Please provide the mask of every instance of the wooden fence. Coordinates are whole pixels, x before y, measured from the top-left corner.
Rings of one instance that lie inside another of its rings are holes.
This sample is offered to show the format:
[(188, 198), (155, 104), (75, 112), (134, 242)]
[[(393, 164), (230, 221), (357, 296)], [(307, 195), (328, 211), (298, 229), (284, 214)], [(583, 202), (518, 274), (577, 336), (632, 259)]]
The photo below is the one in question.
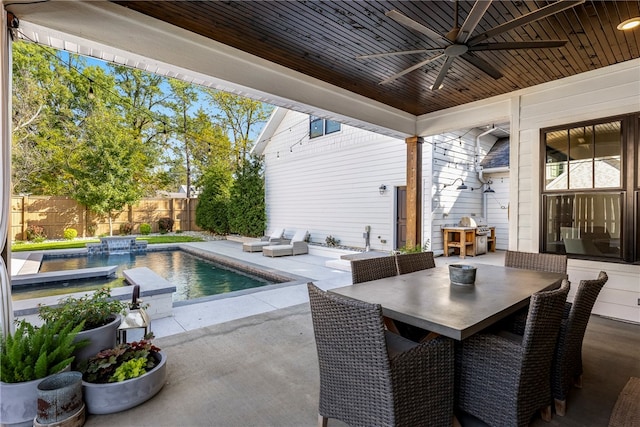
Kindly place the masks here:
[[(38, 196), (12, 196), (10, 238), (15, 241), (26, 240), (26, 231), (28, 226), (41, 226), (48, 239), (62, 238), (64, 229), (73, 228), (78, 231), (78, 237), (89, 237), (109, 234), (109, 225), (108, 218), (97, 215), (68, 197)], [(202, 230), (195, 223), (195, 211), (198, 200), (182, 198), (144, 198), (137, 205), (128, 207), (113, 220), (113, 235), (120, 234), (120, 225), (130, 222), (133, 226), (133, 233), (139, 233), (139, 224), (148, 223), (152, 228), (152, 232), (159, 232), (158, 219), (168, 217), (174, 220), (173, 230), (192, 231)]]

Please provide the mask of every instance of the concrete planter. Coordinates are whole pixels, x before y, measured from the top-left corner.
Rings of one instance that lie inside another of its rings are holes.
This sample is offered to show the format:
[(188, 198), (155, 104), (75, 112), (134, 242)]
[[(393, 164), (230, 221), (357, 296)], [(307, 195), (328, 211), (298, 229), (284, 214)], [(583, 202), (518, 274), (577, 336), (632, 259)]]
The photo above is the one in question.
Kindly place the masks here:
[(85, 339), (89, 339), (90, 343), (86, 346), (78, 349), (74, 352), (75, 359), (73, 363), (74, 367), (78, 365), (80, 362), (85, 361), (94, 356), (102, 350), (116, 347), (117, 334), (117, 330), (122, 320), (122, 315), (116, 315), (115, 319), (110, 323), (97, 328), (96, 328), (79, 332), (74, 341), (76, 342)]
[[(30, 381), (15, 383), (5, 383), (0, 381), (0, 425), (13, 427), (24, 426), (32, 426), (37, 413), (38, 385), (44, 380), (50, 377), (46, 377)], [(65, 371), (69, 370), (68, 366)]]
[(150, 371), (139, 377), (120, 382), (102, 384), (90, 383), (83, 380), (83, 391), (84, 399), (87, 411), (92, 414), (108, 414), (118, 412), (132, 408), (139, 405), (148, 400), (158, 393), (165, 384), (167, 371), (166, 368), (166, 354), (161, 351), (155, 354), (158, 360), (158, 364)]

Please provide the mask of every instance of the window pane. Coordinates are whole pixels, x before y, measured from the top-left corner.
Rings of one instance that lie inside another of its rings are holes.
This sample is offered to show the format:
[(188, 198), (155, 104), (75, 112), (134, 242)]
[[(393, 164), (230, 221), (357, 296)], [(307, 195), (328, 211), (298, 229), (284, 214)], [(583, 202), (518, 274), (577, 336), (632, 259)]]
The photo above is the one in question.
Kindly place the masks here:
[(310, 138), (318, 137), (323, 135), (323, 121), (321, 118), (314, 116), (310, 116)]
[(325, 134), (328, 134), (340, 131), (340, 123), (338, 122), (333, 121), (329, 120), (326, 120), (325, 127)]
[(552, 253), (562, 253), (615, 258), (622, 258), (621, 243), (621, 231), (620, 227), (622, 223), (621, 212), (622, 198), (621, 193), (597, 193), (595, 194), (560, 195), (546, 196), (544, 232), (545, 237), (546, 251)]
[(545, 135), (546, 143), (546, 156), (545, 179), (545, 184), (546, 190), (559, 190), (568, 188), (567, 162), (568, 158), (568, 133), (565, 129), (561, 131), (550, 132)]
[(595, 143), (595, 157), (594, 162), (595, 188), (616, 188), (621, 186), (621, 126), (620, 122), (613, 122), (594, 126), (595, 133), (594, 137)]
[(574, 128), (569, 131), (570, 138), (569, 157), (570, 155), (569, 166), (569, 188), (573, 189), (586, 188), (593, 188), (593, 136), (592, 127), (586, 127)]

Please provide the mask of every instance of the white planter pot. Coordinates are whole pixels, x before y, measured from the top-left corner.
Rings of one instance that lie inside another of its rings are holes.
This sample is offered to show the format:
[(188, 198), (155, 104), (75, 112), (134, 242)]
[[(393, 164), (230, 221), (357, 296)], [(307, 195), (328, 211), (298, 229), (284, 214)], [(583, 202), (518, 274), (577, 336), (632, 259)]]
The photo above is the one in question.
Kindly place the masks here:
[[(34, 380), (16, 383), (5, 383), (0, 381), (0, 424), (3, 426), (9, 426), (13, 427), (22, 426), (32, 426), (37, 413), (38, 386), (41, 381), (49, 377), (46, 377)], [(68, 367), (62, 371), (69, 371)]]
[(150, 371), (139, 377), (119, 382), (102, 384), (90, 383), (83, 380), (83, 395), (87, 411), (92, 414), (108, 414), (123, 411), (139, 405), (148, 400), (160, 391), (165, 384), (167, 371), (166, 368), (166, 354), (161, 351), (156, 354), (160, 360), (156, 366)]
[(113, 348), (116, 346), (117, 334), (117, 330), (122, 320), (122, 316), (117, 314), (115, 320), (108, 324), (100, 327), (88, 330), (82, 331), (78, 333), (74, 341), (79, 341), (83, 339), (89, 339), (90, 341), (89, 345), (76, 350), (74, 353), (75, 359), (73, 363), (74, 367), (78, 365), (80, 362), (85, 361), (94, 356), (99, 352), (105, 349)]

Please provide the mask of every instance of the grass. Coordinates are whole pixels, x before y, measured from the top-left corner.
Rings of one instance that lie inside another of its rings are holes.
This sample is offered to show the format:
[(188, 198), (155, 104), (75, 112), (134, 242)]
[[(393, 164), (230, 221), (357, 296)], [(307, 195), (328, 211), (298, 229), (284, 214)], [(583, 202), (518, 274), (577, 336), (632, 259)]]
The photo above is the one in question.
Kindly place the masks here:
[[(12, 245), (11, 250), (13, 252), (49, 250), (60, 249), (70, 249), (85, 248), (87, 243), (97, 243), (101, 240), (97, 239), (83, 240), (57, 241), (47, 241), (39, 243), (25, 242), (17, 242)], [(202, 238), (190, 236), (174, 235), (156, 235), (152, 236), (143, 236), (135, 238), (138, 240), (146, 240), (150, 244), (173, 243), (199, 242), (204, 241)]]

